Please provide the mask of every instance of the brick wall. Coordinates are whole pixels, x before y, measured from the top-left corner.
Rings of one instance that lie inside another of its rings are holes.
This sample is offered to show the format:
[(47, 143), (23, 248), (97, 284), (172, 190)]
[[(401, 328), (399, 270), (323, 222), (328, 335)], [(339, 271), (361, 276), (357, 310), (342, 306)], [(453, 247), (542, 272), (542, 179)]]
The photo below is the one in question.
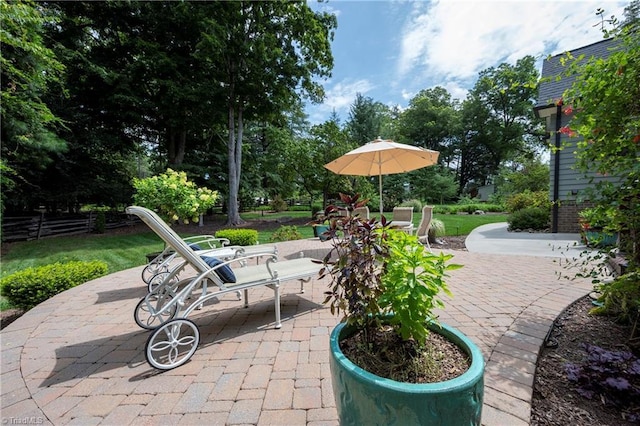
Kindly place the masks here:
[[(578, 212), (593, 205), (590, 203), (580, 203), (576, 204), (576, 202), (571, 200), (562, 200), (558, 208), (558, 233), (578, 233), (580, 230), (578, 219)], [(553, 215), (551, 219), (553, 222)]]

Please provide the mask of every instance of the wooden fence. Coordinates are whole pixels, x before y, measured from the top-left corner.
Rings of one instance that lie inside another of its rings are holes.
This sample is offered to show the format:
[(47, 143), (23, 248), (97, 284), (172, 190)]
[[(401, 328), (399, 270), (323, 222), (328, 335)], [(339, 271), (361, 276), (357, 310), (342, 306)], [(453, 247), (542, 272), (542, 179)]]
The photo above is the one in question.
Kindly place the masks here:
[[(47, 217), (43, 212), (38, 216), (10, 217), (3, 217), (2, 226), (2, 241), (6, 242), (31, 240), (57, 236), (68, 235), (82, 234), (94, 232), (96, 223), (97, 213), (93, 212), (83, 214), (69, 214), (61, 216)], [(105, 225), (105, 230), (113, 229), (121, 227), (130, 226), (140, 221), (138, 217), (131, 217), (125, 214), (114, 215), (108, 213)]]

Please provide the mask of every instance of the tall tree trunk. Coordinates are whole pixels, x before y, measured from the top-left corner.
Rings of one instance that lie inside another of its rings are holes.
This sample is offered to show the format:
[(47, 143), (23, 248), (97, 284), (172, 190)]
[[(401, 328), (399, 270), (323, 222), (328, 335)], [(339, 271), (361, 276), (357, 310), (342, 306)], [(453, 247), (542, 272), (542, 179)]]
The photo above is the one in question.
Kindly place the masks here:
[(184, 130), (176, 132), (174, 128), (169, 129), (167, 152), (168, 158), (168, 164), (171, 166), (179, 166), (183, 163), (186, 147), (186, 138), (187, 132)]
[(176, 145), (175, 150), (175, 165), (180, 165), (183, 163), (185, 154), (186, 146), (187, 130), (181, 130), (179, 136), (179, 138)]
[(243, 131), (242, 112), (242, 106), (239, 107), (238, 113), (237, 136), (236, 134), (235, 111), (233, 103), (230, 103), (228, 113), (228, 125), (229, 129), (228, 148), (228, 177), (229, 181), (228, 202), (228, 216), (226, 226), (235, 226), (244, 223), (239, 214), (238, 196), (240, 183), (242, 154), (241, 156)]

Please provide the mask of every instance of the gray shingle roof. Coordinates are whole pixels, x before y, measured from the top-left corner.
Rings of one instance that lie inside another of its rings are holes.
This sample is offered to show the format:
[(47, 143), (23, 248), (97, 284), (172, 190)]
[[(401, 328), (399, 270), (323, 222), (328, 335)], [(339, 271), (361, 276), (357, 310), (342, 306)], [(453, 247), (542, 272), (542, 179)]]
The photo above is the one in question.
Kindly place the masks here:
[[(562, 95), (565, 90), (569, 88), (575, 79), (575, 76), (565, 77), (557, 81), (553, 77), (562, 73), (564, 68), (560, 62), (560, 58), (566, 54), (561, 53), (544, 60), (542, 70), (541, 78), (551, 77), (551, 80), (540, 82), (536, 108), (544, 107), (554, 104)], [(600, 58), (605, 58), (609, 57), (616, 42), (614, 39), (606, 39), (599, 42), (572, 50), (571, 52), (574, 57), (578, 57), (583, 54), (586, 59), (593, 57)]]

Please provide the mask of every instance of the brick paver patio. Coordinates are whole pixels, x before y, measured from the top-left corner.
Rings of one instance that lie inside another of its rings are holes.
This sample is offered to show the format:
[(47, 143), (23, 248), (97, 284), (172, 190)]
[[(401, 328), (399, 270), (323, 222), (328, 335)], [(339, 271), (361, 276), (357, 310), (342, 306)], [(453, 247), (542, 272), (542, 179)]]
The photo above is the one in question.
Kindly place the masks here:
[[(282, 285), (282, 329), (273, 329), (274, 313), (272, 290), (263, 287), (250, 290), (250, 306), (246, 310), (231, 294), (191, 316), (201, 330), (201, 344), (190, 362), (179, 368), (164, 372), (155, 371), (145, 361), (144, 348), (149, 332), (136, 327), (132, 312), (145, 291), (138, 267), (106, 276), (65, 292), (36, 307), (1, 332), (2, 353), (1, 388), (2, 424), (105, 425), (146, 424), (216, 425), (242, 424), (271, 425), (334, 425), (338, 424), (329, 375), (329, 335), (337, 320), (322, 303), (328, 281), (313, 280), (300, 295), (297, 281)], [(535, 363), (541, 344), (554, 319), (568, 305), (591, 290), (589, 282), (558, 280), (555, 272), (560, 268), (551, 258), (481, 254), (456, 251), (454, 261), (466, 267), (452, 272), (448, 283), (454, 295), (441, 313), (441, 320), (463, 331), (482, 349), (486, 362), (483, 425), (529, 425)], [(278, 244), (281, 257), (327, 248), (329, 244), (313, 239)]]

